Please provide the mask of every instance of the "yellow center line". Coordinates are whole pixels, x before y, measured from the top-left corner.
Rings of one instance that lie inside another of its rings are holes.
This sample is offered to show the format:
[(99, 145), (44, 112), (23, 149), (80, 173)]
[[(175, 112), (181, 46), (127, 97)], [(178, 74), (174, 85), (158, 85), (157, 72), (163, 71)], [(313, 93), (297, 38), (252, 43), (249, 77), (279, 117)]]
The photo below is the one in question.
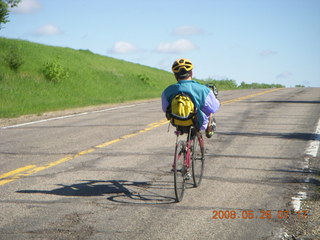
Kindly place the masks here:
[(53, 162), (47, 164), (42, 166), (31, 165), (11, 171), (2, 175), (0, 175), (0, 186), (21, 178), (24, 177), (31, 175), (35, 173), (49, 168), (76, 158), (93, 152), (100, 148), (102, 148), (118, 142), (135, 136), (141, 133), (149, 131), (155, 128), (167, 123), (169, 121), (165, 120), (166, 121), (162, 120), (157, 122), (149, 124), (147, 128), (141, 130), (135, 133), (125, 135), (118, 138), (101, 144), (89, 149), (85, 150), (82, 151), (74, 155), (70, 155)]
[(223, 105), (228, 104), (230, 103), (239, 101), (251, 98), (257, 96), (262, 95), (268, 93), (269, 93), (283, 89), (281, 88), (274, 88), (276, 89), (272, 89), (265, 91), (253, 94), (252, 94), (245, 96), (230, 100), (222, 102), (221, 104)]
[(20, 168), (17, 169), (4, 174), (0, 175), (0, 179), (8, 177), (12, 175), (15, 175), (16, 174), (30, 169), (36, 167), (35, 165), (30, 165)]
[[(164, 119), (147, 125), (147, 127), (137, 132), (125, 135), (113, 140), (97, 145), (92, 148), (82, 151), (74, 155), (69, 155), (62, 158), (56, 161), (46, 164), (42, 166), (30, 165), (20, 168), (14, 170), (0, 175), (0, 186), (16, 180), (33, 174), (40, 171), (47, 169), (62, 163), (72, 160), (76, 158), (93, 152), (97, 150), (108, 146), (126, 139), (136, 136), (141, 133), (144, 133), (153, 129), (161, 126), (168, 123), (168, 120)], [(277, 89), (273, 89), (253, 94), (222, 102), (221, 104), (223, 105), (239, 101), (257, 96), (276, 91), (282, 89), (277, 87)]]

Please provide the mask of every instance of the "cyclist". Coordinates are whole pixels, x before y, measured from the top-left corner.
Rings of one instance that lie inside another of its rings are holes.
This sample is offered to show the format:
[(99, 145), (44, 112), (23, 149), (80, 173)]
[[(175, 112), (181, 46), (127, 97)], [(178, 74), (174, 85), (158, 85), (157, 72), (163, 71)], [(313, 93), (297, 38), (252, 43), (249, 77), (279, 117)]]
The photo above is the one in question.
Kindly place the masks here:
[(162, 109), (166, 114), (168, 121), (170, 117), (168, 113), (168, 109), (172, 100), (176, 95), (180, 93), (184, 93), (188, 95), (191, 99), (197, 109), (196, 116), (199, 128), (198, 130), (205, 130), (207, 138), (211, 138), (216, 127), (216, 124), (214, 120), (213, 115), (218, 110), (220, 106), (220, 102), (216, 97), (213, 91), (208, 87), (197, 82), (192, 79), (192, 73), (193, 66), (191, 62), (187, 59), (182, 59), (182, 58), (175, 61), (172, 66), (172, 70), (178, 83), (169, 86), (163, 91), (162, 96)]

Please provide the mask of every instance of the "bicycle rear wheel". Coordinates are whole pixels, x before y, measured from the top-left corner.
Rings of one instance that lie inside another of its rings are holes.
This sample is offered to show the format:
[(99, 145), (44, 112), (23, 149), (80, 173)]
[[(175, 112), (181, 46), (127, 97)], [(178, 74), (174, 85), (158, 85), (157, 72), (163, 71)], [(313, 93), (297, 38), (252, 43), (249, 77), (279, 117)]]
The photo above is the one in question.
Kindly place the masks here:
[(175, 150), (174, 163), (173, 170), (174, 168), (174, 185), (176, 200), (176, 202), (180, 202), (182, 199), (184, 194), (186, 182), (186, 176), (187, 170), (184, 161), (186, 154), (186, 149), (185, 142), (181, 140), (177, 142)]
[(195, 135), (193, 138), (192, 153), (191, 157), (192, 163), (192, 174), (194, 185), (194, 187), (198, 187), (200, 184), (201, 183), (204, 170), (204, 159), (205, 161), (204, 154), (204, 148), (200, 141), (203, 141), (202, 137), (195, 134)]

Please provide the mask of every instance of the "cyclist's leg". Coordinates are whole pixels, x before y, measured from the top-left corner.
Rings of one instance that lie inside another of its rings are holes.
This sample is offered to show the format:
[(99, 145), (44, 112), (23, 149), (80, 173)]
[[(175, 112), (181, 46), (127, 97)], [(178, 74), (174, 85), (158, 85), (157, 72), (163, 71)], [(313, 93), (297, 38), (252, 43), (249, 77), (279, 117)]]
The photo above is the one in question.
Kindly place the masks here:
[(209, 120), (206, 131), (204, 132), (206, 132), (206, 136), (207, 138), (211, 138), (213, 134), (216, 129), (216, 124), (215, 117), (214, 119), (212, 112), (209, 117)]

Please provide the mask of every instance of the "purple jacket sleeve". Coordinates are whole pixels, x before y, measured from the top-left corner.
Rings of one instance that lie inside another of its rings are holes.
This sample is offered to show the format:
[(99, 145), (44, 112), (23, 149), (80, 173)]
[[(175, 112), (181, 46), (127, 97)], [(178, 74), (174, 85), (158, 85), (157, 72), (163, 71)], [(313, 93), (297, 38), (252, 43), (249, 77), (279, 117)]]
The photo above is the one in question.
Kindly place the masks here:
[(205, 104), (201, 110), (208, 116), (212, 113), (214, 113), (218, 111), (220, 107), (220, 103), (218, 99), (215, 96), (212, 91), (210, 91), (206, 99)]

